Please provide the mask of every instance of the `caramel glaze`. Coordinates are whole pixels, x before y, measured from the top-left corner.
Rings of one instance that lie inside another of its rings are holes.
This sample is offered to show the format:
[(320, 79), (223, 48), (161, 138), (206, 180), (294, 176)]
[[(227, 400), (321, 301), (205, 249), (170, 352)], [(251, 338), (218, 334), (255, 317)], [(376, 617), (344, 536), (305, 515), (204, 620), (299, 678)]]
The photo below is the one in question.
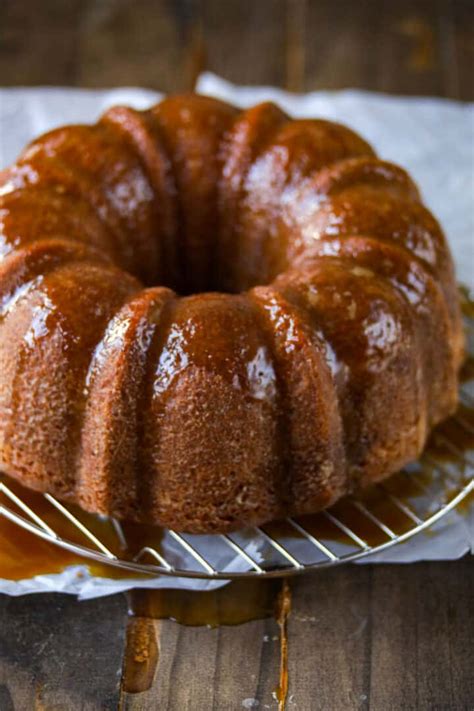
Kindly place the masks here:
[(192, 532), (217, 532), (321, 510), (355, 489), (385, 477), (419, 455), (432, 428), (455, 410), (463, 344), (459, 303), (449, 249), (438, 223), (422, 204), (416, 186), (402, 169), (378, 159), (369, 145), (347, 127), (321, 120), (292, 120), (268, 102), (242, 112), (214, 99), (192, 95), (171, 97), (142, 113), (122, 106), (108, 111), (95, 126), (63, 126), (35, 140), (0, 178), (0, 467), (9, 475), (33, 489), (50, 492), (89, 511)]

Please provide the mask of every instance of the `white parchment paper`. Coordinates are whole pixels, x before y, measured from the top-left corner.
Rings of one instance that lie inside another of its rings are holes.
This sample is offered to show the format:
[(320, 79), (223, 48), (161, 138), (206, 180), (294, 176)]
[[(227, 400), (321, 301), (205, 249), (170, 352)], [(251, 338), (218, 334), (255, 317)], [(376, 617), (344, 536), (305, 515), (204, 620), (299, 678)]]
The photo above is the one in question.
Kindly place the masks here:
[[(197, 89), (202, 93), (218, 97), (241, 106), (248, 106), (264, 100), (273, 100), (295, 117), (321, 117), (343, 122), (362, 134), (375, 148), (381, 157), (396, 162), (408, 169), (421, 188), (425, 201), (442, 223), (451, 244), (460, 281), (474, 289), (474, 105), (440, 99), (399, 97), (349, 90), (294, 95), (271, 87), (237, 87), (207, 72), (199, 78)], [(94, 122), (103, 111), (116, 104), (126, 104), (142, 109), (161, 99), (160, 93), (136, 88), (105, 90), (43, 88), (0, 89), (0, 169), (13, 161), (27, 142), (42, 132), (67, 123)], [(83, 598), (98, 597), (134, 587), (184, 587), (192, 589), (209, 589), (223, 583), (162, 577), (144, 581), (102, 579), (91, 576), (86, 566), (73, 566), (60, 574), (39, 576), (30, 580), (16, 581), (0, 580), (0, 592), (15, 595), (38, 592), (56, 591), (76, 594)], [(449, 514), (428, 534), (420, 534), (413, 539), (369, 558), (366, 562), (411, 562), (419, 560), (446, 560), (459, 558), (470, 550), (474, 554), (474, 507), (468, 515)], [(258, 561), (260, 552), (253, 549), (252, 553)], [(204, 545), (213, 547), (212, 537)]]

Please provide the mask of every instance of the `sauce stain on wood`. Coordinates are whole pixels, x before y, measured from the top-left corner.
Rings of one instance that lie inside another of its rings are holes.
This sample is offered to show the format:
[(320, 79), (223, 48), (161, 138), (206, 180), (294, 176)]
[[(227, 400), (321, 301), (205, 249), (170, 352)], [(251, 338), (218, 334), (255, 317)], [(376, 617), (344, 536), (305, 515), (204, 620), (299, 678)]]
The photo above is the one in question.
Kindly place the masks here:
[(278, 701), (278, 707), (279, 711), (285, 711), (288, 693), (289, 678), (288, 673), (288, 618), (291, 612), (291, 591), (289, 581), (285, 578), (282, 584), (282, 588), (278, 600), (278, 608), (277, 621), (280, 632), (280, 659), (279, 682), (276, 692), (276, 697)]
[(141, 617), (130, 617), (127, 628), (125, 655), (123, 665), (122, 688), (124, 692), (133, 694), (147, 691), (152, 685), (159, 658), (159, 647), (156, 632), (156, 625), (152, 619)]
[(155, 619), (170, 619), (187, 626), (206, 626), (210, 628), (239, 625), (251, 621), (278, 616), (278, 598), (281, 588), (281, 581), (277, 579), (264, 580), (260, 579), (238, 579), (214, 590), (204, 591), (194, 591), (174, 589), (147, 590), (141, 589), (130, 591), (128, 598), (130, 615)]

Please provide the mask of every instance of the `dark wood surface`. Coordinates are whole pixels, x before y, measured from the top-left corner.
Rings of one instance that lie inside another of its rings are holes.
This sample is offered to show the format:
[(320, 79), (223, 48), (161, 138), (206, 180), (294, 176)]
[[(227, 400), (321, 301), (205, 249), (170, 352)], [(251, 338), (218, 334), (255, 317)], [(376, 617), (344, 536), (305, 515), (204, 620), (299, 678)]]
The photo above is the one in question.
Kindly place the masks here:
[[(288, 620), (288, 663), (289, 685), (287, 710), (320, 710), (373, 709), (377, 711), (473, 709), (474, 692), (474, 566), (471, 560), (449, 563), (423, 563), (407, 566), (349, 566), (291, 581), (292, 610)], [(241, 709), (244, 699), (258, 699), (260, 709), (278, 709), (274, 694), (279, 682), (280, 645), (278, 624), (271, 618), (233, 627), (184, 627), (172, 621), (149, 621), (146, 632), (158, 647), (158, 662), (151, 671), (150, 688), (142, 693), (126, 693), (121, 686), (126, 643), (127, 608), (123, 595), (79, 603), (69, 596), (47, 595), (16, 598), (0, 597), (0, 710), (5, 711), (37, 709), (42, 711), (124, 709), (136, 711), (160, 709), (199, 711)]]
[[(329, 0), (208, 0), (204, 2), (153, 0), (0, 0), (0, 85), (73, 85), (91, 87), (138, 85), (168, 91), (190, 90), (200, 70), (208, 68), (235, 82), (274, 84), (294, 90), (354, 87), (405, 94), (428, 94), (472, 101), (474, 60), (473, 3), (467, 0), (425, 0), (388, 2)], [(292, 581), (292, 610), (288, 620), (288, 709), (376, 709), (473, 709), (474, 703), (474, 569), (472, 559), (454, 563), (435, 563), (404, 566), (350, 566)], [(150, 688), (141, 694), (125, 692), (123, 669), (127, 642), (126, 600), (121, 596), (80, 603), (66, 596), (48, 595), (14, 599), (0, 596), (0, 711), (100, 709), (240, 710), (245, 699), (257, 699), (260, 709), (275, 709), (280, 663), (280, 629), (273, 618), (220, 629), (184, 627), (170, 621), (146, 621), (142, 631), (148, 648), (157, 650), (157, 666), (148, 669)]]
[(319, 89), (352, 87), (406, 94), (431, 94), (466, 100), (473, 99), (473, 0), (399, 0), (392, 2), (371, 0), (169, 0), (0, 0), (0, 85), (74, 85), (88, 87), (136, 85), (167, 91), (181, 91), (191, 88), (199, 71), (209, 69), (239, 83), (268, 83), (299, 91)]

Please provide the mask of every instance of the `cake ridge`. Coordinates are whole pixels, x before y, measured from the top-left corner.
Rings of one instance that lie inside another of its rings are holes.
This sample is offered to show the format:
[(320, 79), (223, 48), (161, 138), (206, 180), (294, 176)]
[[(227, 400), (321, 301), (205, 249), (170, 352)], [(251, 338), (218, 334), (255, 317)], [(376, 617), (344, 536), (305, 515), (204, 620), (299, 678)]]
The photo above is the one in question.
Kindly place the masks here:
[(150, 110), (138, 111), (126, 106), (119, 106), (110, 108), (102, 117), (101, 121), (114, 127), (126, 137), (142, 164), (154, 191), (155, 197), (155, 208), (161, 221), (156, 238), (157, 244), (162, 238), (161, 251), (160, 277), (166, 276), (169, 287), (174, 288), (179, 287), (178, 278), (177, 249), (176, 240), (179, 218), (179, 207), (177, 199), (178, 190), (168, 146), (158, 124)]
[[(51, 188), (32, 185), (20, 190), (4, 190), (1, 197), (3, 208), (2, 231), (8, 232), (9, 222), (16, 221), (16, 235), (13, 245), (5, 240), (0, 247), (0, 257), (5, 259), (11, 251), (36, 240), (60, 234), (74, 236), (74, 241), (87, 244), (106, 253), (109, 257), (113, 252), (113, 236), (90, 202), (83, 198), (62, 192), (60, 193)], [(22, 216), (29, 221), (27, 234), (23, 233)], [(58, 225), (59, 212), (62, 217)]]
[[(97, 344), (93, 353), (86, 378), (88, 401), (82, 428), (82, 440), (76, 490), (77, 499), (87, 508), (91, 506), (90, 496), (93, 491), (95, 507), (105, 514), (110, 508), (121, 512), (121, 518), (133, 517), (139, 509), (140, 498), (135, 465), (141, 445), (139, 430), (139, 414), (138, 410), (150, 345), (165, 304), (174, 297), (173, 292), (163, 287), (153, 287), (132, 294), (109, 321), (101, 339)], [(105, 390), (109, 397), (103, 398)]]
[(137, 276), (147, 279), (153, 278), (153, 256), (155, 249), (152, 226), (149, 221), (152, 216), (153, 189), (135, 154), (125, 142), (119, 140), (116, 132), (106, 125), (97, 124), (93, 126), (81, 125), (55, 129), (33, 143), (21, 158), (22, 162), (34, 167), (41, 181), (56, 185), (58, 190), (69, 189), (78, 192), (93, 204), (99, 216), (113, 232), (117, 246), (117, 254), (122, 257), (122, 263)]
[[(424, 446), (426, 430), (422, 394), (417, 376), (419, 355), (415, 349), (414, 325), (410, 310), (402, 307), (402, 297), (388, 286), (384, 279), (374, 273), (368, 276), (357, 271), (352, 261), (335, 257), (319, 260), (301, 270), (292, 278), (291, 272), (280, 276), (275, 281), (276, 288), (290, 301), (299, 305), (318, 328), (335, 353), (345, 378), (339, 380), (339, 401), (343, 407), (342, 418), (350, 477), (356, 485), (360, 479), (360, 471), (371, 480), (377, 480), (380, 461), (384, 461), (394, 447), (405, 448), (401, 457), (410, 460), (415, 452)], [(390, 420), (378, 418), (381, 387), (379, 372), (384, 374), (384, 395), (389, 398), (399, 421), (395, 428)], [(411, 417), (417, 417), (419, 432), (410, 431)], [(366, 325), (363, 335), (355, 325), (362, 316)], [(406, 406), (406, 414), (396, 405), (401, 393)], [(366, 431), (369, 415), (372, 419), (369, 438)], [(338, 315), (337, 329), (334, 320), (335, 311)]]
[[(115, 220), (109, 218), (113, 211), (112, 206), (99, 195), (97, 199), (97, 191), (94, 187), (92, 180), (87, 175), (72, 171), (71, 166), (56, 158), (49, 158), (47, 163), (56, 167), (57, 171), (51, 182), (47, 181), (41, 188), (45, 190), (58, 191), (72, 197), (79, 196), (90, 205), (99, 220), (111, 234), (113, 238), (116, 255), (122, 265), (128, 266), (126, 256), (121, 254), (123, 247), (126, 243), (126, 236)], [(41, 183), (41, 175), (37, 173), (37, 182), (26, 182), (26, 185), (36, 186)], [(19, 163), (20, 167), (31, 165), (28, 163)]]
[[(257, 303), (267, 322), (267, 329), (273, 340), (273, 351), (276, 367), (284, 392), (280, 394), (284, 402), (283, 417), (285, 432), (288, 438), (285, 461), (287, 468), (286, 502), (288, 514), (299, 508), (304, 512), (329, 505), (347, 481), (347, 466), (343, 449), (343, 429), (333, 376), (318, 342), (318, 336), (309, 329), (304, 317), (304, 311), (287, 299), (272, 286), (252, 288), (248, 296)], [(300, 412), (297, 403), (303, 389), (306, 398), (304, 412)], [(326, 413), (317, 415), (318, 407), (321, 411), (322, 392), (325, 396)], [(306, 484), (304, 496), (298, 486), (302, 473)], [(328, 494), (325, 478), (330, 472), (332, 492)]]

